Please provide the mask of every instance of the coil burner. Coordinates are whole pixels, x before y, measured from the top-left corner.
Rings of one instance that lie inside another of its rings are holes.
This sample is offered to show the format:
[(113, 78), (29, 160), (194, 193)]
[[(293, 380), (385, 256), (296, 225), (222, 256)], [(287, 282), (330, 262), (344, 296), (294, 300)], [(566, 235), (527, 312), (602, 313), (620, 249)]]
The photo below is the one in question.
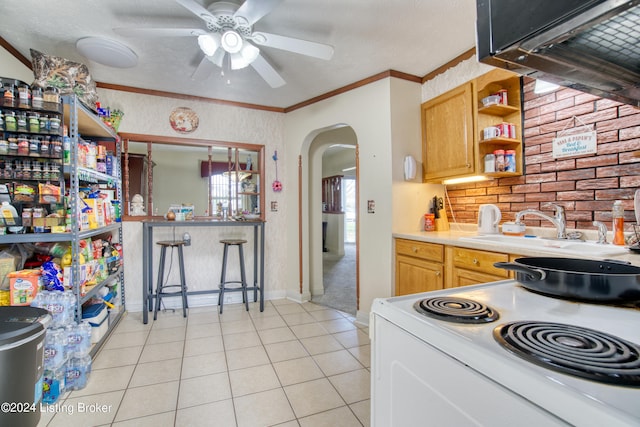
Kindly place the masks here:
[(424, 315), (445, 321), (470, 324), (482, 324), (492, 322), (499, 318), (499, 314), (490, 307), (484, 304), (470, 299), (447, 296), (422, 299), (414, 304), (415, 310)]
[(563, 373), (609, 384), (640, 387), (640, 346), (609, 334), (590, 329), (572, 325), (556, 323), (529, 321), (521, 321), (498, 326), (493, 331), (494, 339), (512, 353), (524, 359), (544, 367)]

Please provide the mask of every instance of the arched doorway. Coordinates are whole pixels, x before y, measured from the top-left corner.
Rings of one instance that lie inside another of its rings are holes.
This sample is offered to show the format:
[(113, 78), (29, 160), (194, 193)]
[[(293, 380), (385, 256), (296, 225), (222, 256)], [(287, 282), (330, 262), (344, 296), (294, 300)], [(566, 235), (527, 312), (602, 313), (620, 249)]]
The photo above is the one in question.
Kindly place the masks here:
[[(311, 239), (309, 247), (311, 301), (355, 315), (357, 310), (357, 296), (358, 292), (357, 273), (358, 259), (357, 240), (357, 141), (353, 128), (344, 126), (318, 133), (309, 146), (309, 195), (307, 199), (309, 211), (309, 236), (317, 236), (320, 229), (322, 239)], [(322, 184), (331, 181), (331, 190)]]

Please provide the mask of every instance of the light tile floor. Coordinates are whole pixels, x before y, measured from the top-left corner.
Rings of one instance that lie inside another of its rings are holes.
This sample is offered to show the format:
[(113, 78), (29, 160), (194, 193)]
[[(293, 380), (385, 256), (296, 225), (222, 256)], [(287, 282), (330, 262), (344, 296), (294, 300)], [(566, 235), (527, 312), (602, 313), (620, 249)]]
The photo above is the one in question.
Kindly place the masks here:
[(264, 313), (253, 303), (247, 313), (242, 304), (226, 305), (221, 316), (215, 307), (191, 308), (186, 319), (180, 310), (158, 313), (158, 320), (142, 324), (142, 313), (128, 313), (95, 359), (87, 388), (68, 393), (42, 417), (39, 427), (136, 426), (174, 426), (259, 427), (368, 426), (370, 398), (370, 343), (367, 329), (355, 324), (350, 315), (312, 303), (299, 304), (288, 300), (265, 301)]

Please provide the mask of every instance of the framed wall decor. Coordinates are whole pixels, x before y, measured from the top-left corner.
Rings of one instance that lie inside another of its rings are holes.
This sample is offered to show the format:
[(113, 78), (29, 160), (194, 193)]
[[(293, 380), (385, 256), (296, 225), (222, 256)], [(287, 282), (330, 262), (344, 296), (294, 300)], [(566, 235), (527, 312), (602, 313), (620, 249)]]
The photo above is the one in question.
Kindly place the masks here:
[(185, 107), (176, 107), (171, 113), (169, 118), (171, 126), (176, 132), (184, 134), (190, 133), (194, 131), (198, 128), (199, 122), (199, 118), (196, 112), (189, 108)]

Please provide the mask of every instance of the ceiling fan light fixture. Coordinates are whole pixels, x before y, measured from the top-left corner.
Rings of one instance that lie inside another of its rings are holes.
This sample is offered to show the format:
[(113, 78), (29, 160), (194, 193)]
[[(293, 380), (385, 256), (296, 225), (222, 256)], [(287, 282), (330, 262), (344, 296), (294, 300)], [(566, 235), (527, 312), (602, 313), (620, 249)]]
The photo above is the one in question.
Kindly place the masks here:
[(256, 47), (249, 43), (245, 43), (241, 51), (237, 53), (230, 54), (231, 62), (231, 69), (235, 70), (247, 67), (249, 65), (259, 56), (260, 50)]
[(231, 69), (236, 70), (241, 69), (247, 67), (250, 63), (240, 54), (242, 53), (231, 53), (230, 56)]
[(240, 52), (243, 46), (243, 40), (241, 36), (236, 31), (232, 30), (228, 30), (223, 33), (221, 37), (221, 44), (224, 50), (230, 53), (236, 53)]
[(223, 65), (224, 58), (226, 55), (226, 51), (223, 50), (225, 49), (218, 49), (213, 55), (207, 56), (206, 57), (207, 59), (222, 69)]
[(240, 52), (244, 59), (250, 64), (256, 59), (260, 52), (259, 48), (249, 43), (245, 43), (244, 47), (243, 48)]
[(216, 51), (219, 48), (220, 44), (219, 40), (212, 34), (206, 34), (198, 36), (198, 44), (201, 50), (208, 56), (212, 56)]

